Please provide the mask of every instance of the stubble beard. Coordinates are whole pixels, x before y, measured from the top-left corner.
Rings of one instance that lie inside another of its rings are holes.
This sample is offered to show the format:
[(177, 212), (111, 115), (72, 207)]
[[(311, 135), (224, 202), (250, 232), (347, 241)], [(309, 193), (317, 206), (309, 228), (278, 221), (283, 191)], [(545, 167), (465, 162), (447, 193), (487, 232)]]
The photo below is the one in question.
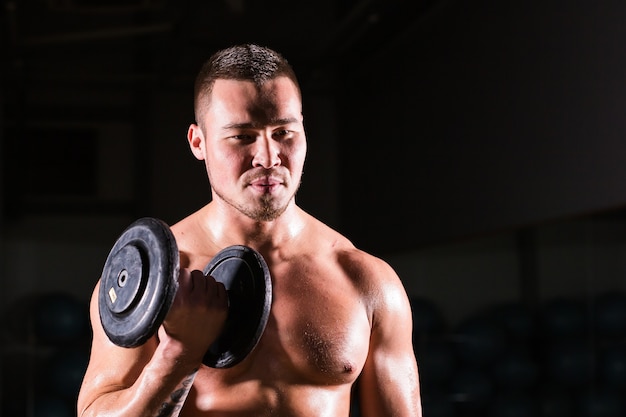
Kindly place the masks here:
[(270, 194), (265, 194), (261, 196), (259, 200), (255, 200), (252, 204), (240, 203), (226, 196), (218, 190), (214, 188), (213, 191), (219, 198), (252, 220), (260, 222), (266, 222), (275, 220), (284, 213), (291, 202), (295, 197), (297, 189), (294, 192), (283, 205), (279, 205), (275, 197)]

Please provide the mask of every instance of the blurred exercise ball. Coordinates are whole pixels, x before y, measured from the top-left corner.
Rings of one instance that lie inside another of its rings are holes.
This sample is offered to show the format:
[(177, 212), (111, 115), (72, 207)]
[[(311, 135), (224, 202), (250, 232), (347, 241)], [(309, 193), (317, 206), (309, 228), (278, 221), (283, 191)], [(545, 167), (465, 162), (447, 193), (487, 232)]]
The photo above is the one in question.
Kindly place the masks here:
[(517, 349), (513, 349), (506, 352), (498, 359), (493, 363), (492, 373), (494, 381), (498, 386), (507, 389), (514, 390), (530, 388), (537, 382), (539, 374), (539, 366), (527, 351)]
[(560, 387), (554, 387), (550, 388), (544, 387), (539, 396), (538, 403), (539, 401), (539, 417), (570, 417), (575, 416), (572, 396), (569, 395), (568, 391)]
[(620, 387), (626, 387), (626, 346), (622, 344), (617, 345), (610, 345), (603, 348), (599, 354), (598, 363), (598, 370), (601, 380), (611, 386)]
[(442, 392), (431, 392), (421, 397), (423, 415), (430, 417), (455, 417), (455, 407), (449, 396)]
[(626, 293), (619, 291), (605, 293), (596, 297), (593, 312), (594, 324), (598, 337), (615, 338), (626, 335)]
[(458, 357), (467, 364), (480, 367), (488, 364), (492, 362), (503, 353), (506, 347), (506, 336), (502, 328), (491, 320), (486, 317), (473, 317), (461, 323), (457, 328), (454, 334), (455, 346)]
[(534, 397), (528, 394), (515, 392), (511, 392), (496, 396), (490, 406), (489, 417), (537, 417), (538, 411), (537, 403)]
[(438, 386), (445, 383), (450, 379), (456, 368), (456, 359), (454, 347), (447, 341), (439, 340), (441, 341), (431, 341), (422, 345), (416, 350), (416, 354), (420, 372), (420, 384), (426, 389), (434, 386)]
[(494, 306), (488, 314), (493, 317), (495, 322), (501, 325), (509, 339), (514, 342), (529, 342), (534, 334), (535, 321), (532, 313), (528, 307), (521, 303), (515, 302), (509, 302)]
[(541, 313), (541, 325), (545, 338), (552, 339), (562, 339), (577, 338), (585, 334), (588, 328), (587, 311), (586, 305), (579, 299), (559, 298), (548, 300), (543, 306)]
[(30, 293), (19, 296), (9, 303), (7, 309), (3, 311), (2, 328), (7, 330), (7, 336), (12, 337), (19, 341), (27, 343), (32, 342), (33, 322), (33, 313), (39, 297), (35, 294)]
[(553, 381), (568, 387), (580, 387), (588, 384), (593, 376), (596, 363), (596, 357), (593, 350), (583, 339), (578, 341), (558, 342), (548, 347), (544, 365), (548, 375)]
[(89, 358), (88, 353), (82, 350), (74, 349), (68, 349), (57, 352), (48, 358), (42, 377), (46, 379), (46, 384), (51, 391), (56, 393), (63, 398), (75, 401), (77, 398), (84, 375), (86, 371)]
[(435, 303), (435, 302), (425, 297), (412, 297), (410, 300), (413, 318), (413, 325), (414, 339), (418, 341), (434, 334), (440, 333), (444, 328), (444, 321), (443, 314)]
[(450, 383), (450, 394), (452, 399), (459, 405), (461, 409), (474, 411), (484, 408), (491, 400), (494, 393), (494, 386), (492, 381), (485, 372), (474, 368), (460, 368), (453, 376)]
[(77, 341), (86, 336), (89, 330), (88, 313), (88, 306), (71, 295), (64, 293), (51, 293), (42, 295), (34, 307), (34, 329), (37, 339), (40, 343), (61, 344)]
[(583, 392), (580, 398), (580, 417), (623, 417), (624, 406), (619, 391), (607, 389), (598, 389), (591, 392)]
[(58, 397), (48, 395), (45, 395), (35, 398), (33, 406), (33, 417), (72, 417), (74, 414), (73, 409), (67, 401)]

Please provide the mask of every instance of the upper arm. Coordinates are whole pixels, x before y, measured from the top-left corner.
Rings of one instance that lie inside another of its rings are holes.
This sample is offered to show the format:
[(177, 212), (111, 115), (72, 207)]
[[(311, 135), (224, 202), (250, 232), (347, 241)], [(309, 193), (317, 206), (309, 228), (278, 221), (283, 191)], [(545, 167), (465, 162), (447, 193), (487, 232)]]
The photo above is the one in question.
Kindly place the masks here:
[(375, 268), (373, 304), (372, 309), (372, 329), (368, 356), (359, 383), (361, 409), (363, 416), (388, 416), (421, 417), (418, 369), (412, 342), (413, 327), (411, 310), (408, 298), (400, 279), (390, 266), (381, 261)]
[(77, 404), (78, 416), (82, 415), (88, 407), (101, 397), (113, 395), (131, 386), (137, 379), (156, 348), (156, 342), (153, 338), (138, 348), (124, 348), (116, 346), (109, 340), (104, 331), (100, 321), (98, 306), (98, 296), (99, 282), (93, 292), (90, 304), (90, 317), (93, 334), (90, 358), (80, 391)]

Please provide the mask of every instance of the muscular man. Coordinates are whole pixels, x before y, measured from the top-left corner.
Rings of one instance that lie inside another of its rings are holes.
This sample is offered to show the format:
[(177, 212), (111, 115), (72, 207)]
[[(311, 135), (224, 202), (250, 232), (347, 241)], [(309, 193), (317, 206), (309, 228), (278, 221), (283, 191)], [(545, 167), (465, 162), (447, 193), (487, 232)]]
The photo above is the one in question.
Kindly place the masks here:
[[(412, 321), (409, 300), (397, 275), (387, 263), (358, 249), (348, 239), (302, 210), (294, 201), (302, 175), (307, 145), (303, 124), (301, 92), (295, 74), (285, 59), (275, 51), (255, 45), (239, 45), (215, 53), (200, 70), (195, 87), (195, 123), (188, 128), (188, 143), (195, 157), (205, 162), (212, 193), (212, 202), (171, 227), (181, 254), (180, 286), (174, 302), (156, 336), (137, 348), (121, 348), (108, 341), (98, 318), (96, 285), (91, 309), (93, 337), (91, 358), (77, 403), (79, 416), (98, 416), (349, 417), (351, 390), (358, 378), (361, 415), (368, 417), (420, 417), (421, 409), (417, 366), (412, 344)], [(269, 321), (257, 347), (240, 363), (228, 369), (213, 369), (202, 364), (203, 355), (222, 328), (228, 310), (224, 286), (200, 272), (218, 251), (230, 245), (248, 245), (261, 253), (269, 266), (273, 285), (273, 301)]]

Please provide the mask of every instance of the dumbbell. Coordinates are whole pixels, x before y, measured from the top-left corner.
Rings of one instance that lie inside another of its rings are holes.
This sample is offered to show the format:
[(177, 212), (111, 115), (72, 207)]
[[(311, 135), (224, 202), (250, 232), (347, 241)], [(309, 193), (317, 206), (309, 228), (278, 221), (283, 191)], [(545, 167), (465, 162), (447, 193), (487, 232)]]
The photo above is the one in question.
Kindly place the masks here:
[[(99, 315), (104, 331), (111, 342), (122, 347), (134, 347), (142, 345), (157, 332), (172, 304), (178, 288), (179, 252), (175, 239), (168, 225), (158, 218), (145, 217), (137, 220), (127, 227), (118, 238), (110, 251), (104, 264), (98, 296)], [(215, 368), (229, 368), (240, 362), (254, 349), (266, 327), (272, 302), (272, 287), (270, 273), (264, 258), (252, 248), (242, 245), (225, 247), (213, 257), (203, 272), (224, 284), (228, 297), (228, 312), (225, 325), (218, 338), (209, 348), (202, 361), (205, 365)]]

